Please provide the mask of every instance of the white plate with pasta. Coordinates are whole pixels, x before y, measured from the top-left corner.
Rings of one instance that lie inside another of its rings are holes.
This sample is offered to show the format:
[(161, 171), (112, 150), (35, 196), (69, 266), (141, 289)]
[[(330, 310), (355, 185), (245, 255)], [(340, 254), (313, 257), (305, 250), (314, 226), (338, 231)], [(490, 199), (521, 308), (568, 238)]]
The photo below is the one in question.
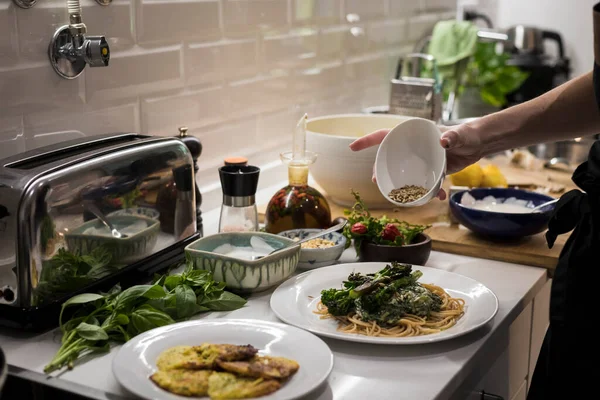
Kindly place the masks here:
[(278, 287), (271, 296), (270, 307), (280, 320), (322, 336), (357, 342), (399, 345), (431, 343), (451, 339), (473, 331), (485, 325), (495, 317), (498, 309), (497, 296), (485, 285), (466, 276), (434, 268), (419, 266), (409, 266), (397, 263), (352, 263), (331, 266), (306, 272), (288, 280)]

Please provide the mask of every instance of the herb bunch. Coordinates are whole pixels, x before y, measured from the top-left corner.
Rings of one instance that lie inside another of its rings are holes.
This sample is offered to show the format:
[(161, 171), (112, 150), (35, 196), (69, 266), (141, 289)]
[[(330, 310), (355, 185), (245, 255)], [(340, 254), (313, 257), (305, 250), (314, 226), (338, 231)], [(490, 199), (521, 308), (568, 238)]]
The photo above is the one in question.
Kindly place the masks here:
[[(63, 334), (61, 347), (49, 364), (43, 370), (48, 373), (67, 367), (72, 369), (76, 360), (80, 359), (89, 354), (109, 351), (111, 344), (125, 343), (137, 335), (151, 329), (188, 319), (196, 314), (209, 311), (230, 311), (240, 308), (246, 304), (246, 299), (226, 291), (224, 282), (215, 282), (210, 271), (194, 270), (192, 264), (188, 263), (183, 273), (172, 275), (164, 275), (156, 277), (153, 283), (148, 285), (139, 285), (123, 290), (117, 285), (108, 292), (99, 294), (87, 293), (75, 296), (63, 303), (59, 319), (60, 328)], [(68, 321), (63, 322), (63, 314), (66, 308), (79, 307)]]
[(403, 221), (385, 216), (378, 218), (373, 217), (360, 197), (359, 192), (351, 191), (356, 201), (351, 209), (343, 210), (348, 222), (343, 230), (343, 234), (347, 237), (346, 247), (350, 246), (353, 241), (355, 249), (359, 255), (361, 244), (365, 242), (382, 245), (397, 246), (402, 246), (411, 244), (416, 236), (431, 227), (427, 225), (413, 225)]

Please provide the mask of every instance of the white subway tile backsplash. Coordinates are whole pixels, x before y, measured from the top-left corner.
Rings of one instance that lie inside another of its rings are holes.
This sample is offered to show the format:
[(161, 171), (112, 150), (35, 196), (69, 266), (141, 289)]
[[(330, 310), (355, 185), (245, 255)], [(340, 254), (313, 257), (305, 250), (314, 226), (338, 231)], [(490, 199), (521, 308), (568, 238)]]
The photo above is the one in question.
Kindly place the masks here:
[(239, 156), (248, 157), (257, 152), (262, 148), (263, 143), (257, 139), (257, 120), (255, 116), (240, 120), (230, 120), (225, 124), (209, 127), (199, 130), (192, 130), (187, 133), (201, 138), (203, 147), (199, 176), (202, 175), (202, 170), (210, 169), (215, 171), (218, 166), (222, 165), (225, 158), (232, 156)]
[[(386, 8), (386, 0), (345, 0), (345, 11), (346, 17), (351, 19), (357, 16), (360, 20), (360, 21), (372, 19), (381, 18), (385, 16)], [(353, 16), (349, 18), (349, 14)]]
[(294, 85), (294, 90), (296, 101), (305, 102), (321, 98), (325, 96), (330, 96), (340, 91), (344, 81), (344, 67), (342, 63), (327, 65), (322, 65), (318, 67), (296, 72), (292, 81)]
[(47, 50), (52, 37), (57, 28), (68, 24), (68, 15), (65, 1), (49, 0), (51, 1), (40, 1), (32, 9), (17, 9), (17, 30), (20, 54), (21, 59), (28, 61), (48, 61)]
[(315, 65), (316, 61), (318, 41), (317, 32), (315, 29), (304, 28), (296, 30), (284, 35), (273, 35), (265, 36), (263, 45), (264, 51), (264, 64), (269, 69), (291, 69)]
[(368, 50), (369, 42), (367, 35), (366, 28), (364, 24), (356, 24), (347, 28), (344, 45), (345, 49), (346, 56), (351, 57), (360, 55), (364, 53)]
[(224, 71), (222, 59), (222, 46), (217, 42), (209, 43), (191, 44), (186, 47), (184, 51), (185, 67), (185, 74), (186, 84), (191, 85), (213, 86), (221, 84), (224, 79)]
[(344, 46), (348, 29), (345, 25), (340, 27), (332, 27), (321, 30), (319, 37), (318, 55), (319, 61), (326, 61), (339, 60), (343, 59), (344, 53)]
[(0, 70), (0, 116), (6, 116), (23, 115), (25, 109), (28, 113), (46, 110), (57, 110), (71, 108), (84, 103), (84, 79), (66, 80), (59, 77), (47, 62), (29, 64), (20, 64), (16, 67)]
[(391, 15), (403, 17), (409, 17), (414, 15), (420, 12), (425, 6), (425, 0), (390, 0), (389, 5)]
[(224, 71), (225, 77), (227, 81), (232, 81), (250, 78), (258, 74), (258, 48), (257, 39), (253, 38), (252, 39), (236, 40), (229, 40), (222, 43), (222, 55), (220, 68)]
[[(99, 6), (95, 0), (82, 1), (82, 14), (87, 27), (88, 32), (93, 35), (105, 35), (112, 51), (120, 51), (131, 47), (135, 42), (135, 24), (132, 24), (134, 12), (134, 0), (113, 0), (109, 6)], [(66, 2), (62, 1), (61, 7), (65, 7)]]
[(18, 48), (16, 30), (16, 18), (14, 5), (10, 2), (7, 1), (0, 4), (0, 67), (13, 64), (17, 62)]
[(214, 124), (222, 121), (224, 117), (224, 100), (223, 89), (220, 87), (199, 91), (190, 91), (175, 95), (153, 98), (144, 99), (141, 103), (142, 131), (145, 133), (163, 135), (171, 133), (175, 135), (179, 126), (187, 126), (192, 129)]
[(333, 24), (341, 22), (342, 0), (292, 0), (292, 22), (295, 24)]
[(107, 68), (87, 68), (79, 78), (70, 81), (60, 78), (48, 64), (47, 47), (56, 28), (68, 23), (65, 0), (39, 0), (33, 9), (19, 9), (9, 0), (0, 1), (0, 156), (75, 137), (121, 131), (130, 131), (173, 136), (181, 124), (190, 127), (190, 133), (199, 136), (204, 146), (201, 165), (203, 183), (217, 182), (216, 168), (227, 155), (253, 156), (264, 150), (288, 149), (293, 128), (302, 114), (307, 111), (310, 116), (361, 111), (363, 107), (385, 104), (389, 93), (389, 82), (400, 56), (412, 50), (416, 42), (442, 18), (453, 18), (454, 1), (434, 0), (114, 0), (107, 6), (99, 6), (95, 0), (82, 0), (83, 18), (91, 35), (105, 35), (111, 47), (111, 61)]
[(219, 0), (138, 0), (137, 34), (139, 43), (155, 42), (160, 43), (178, 43), (182, 41), (195, 40), (201, 38), (205, 40), (218, 38), (220, 34), (219, 13)]
[[(124, 103), (120, 102), (106, 108), (87, 107), (72, 111), (62, 110), (58, 112), (42, 112), (25, 116), (24, 123), (28, 150), (46, 144), (50, 141), (57, 141), (73, 139), (76, 131), (76, 136), (88, 136), (108, 133), (127, 132), (140, 132), (139, 120), (138, 103)], [(65, 130), (65, 126), (70, 127)]]
[(294, 100), (293, 96), (294, 94), (290, 86), (288, 76), (264, 76), (250, 80), (240, 81), (231, 83), (228, 88), (228, 105), (225, 111), (228, 118), (233, 118), (253, 116), (263, 112), (267, 112), (291, 105)]
[(265, 30), (277, 28), (282, 29), (288, 25), (288, 0), (222, 0), (223, 4), (223, 16), (225, 31), (226, 35), (248, 35), (260, 30)]
[(132, 98), (162, 90), (174, 89), (183, 86), (181, 54), (181, 46), (172, 46), (163, 48), (145, 49), (139, 48), (126, 52), (112, 54), (109, 68), (96, 68), (87, 70), (85, 74), (86, 96), (87, 101), (110, 101), (115, 99)]
[(408, 39), (411, 41), (418, 41), (422, 39), (425, 35), (430, 35), (436, 22), (439, 20), (439, 16), (435, 14), (425, 14), (410, 19), (409, 24), (409, 32)]
[(434, 11), (447, 10), (455, 10), (457, 6), (457, 1), (455, 0), (424, 0), (426, 10), (431, 11), (436, 10)]

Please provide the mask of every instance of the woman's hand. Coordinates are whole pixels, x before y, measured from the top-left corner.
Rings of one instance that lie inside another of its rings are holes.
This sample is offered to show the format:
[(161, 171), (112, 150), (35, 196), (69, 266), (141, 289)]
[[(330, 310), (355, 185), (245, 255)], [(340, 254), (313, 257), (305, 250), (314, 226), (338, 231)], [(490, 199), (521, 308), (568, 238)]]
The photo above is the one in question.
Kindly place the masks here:
[[(481, 159), (482, 155), (482, 146), (480, 138), (469, 124), (465, 123), (460, 125), (448, 127), (442, 126), (439, 127), (443, 133), (440, 140), (440, 145), (446, 149), (447, 161), (447, 173), (451, 174), (459, 171), (470, 165), (475, 163)], [(386, 129), (376, 131), (358, 139), (350, 144), (351, 151), (359, 151), (380, 144), (383, 139), (390, 131)], [(438, 197), (442, 200), (446, 199), (446, 194), (444, 190), (440, 190)], [(373, 174), (373, 181), (375, 181), (375, 174)]]

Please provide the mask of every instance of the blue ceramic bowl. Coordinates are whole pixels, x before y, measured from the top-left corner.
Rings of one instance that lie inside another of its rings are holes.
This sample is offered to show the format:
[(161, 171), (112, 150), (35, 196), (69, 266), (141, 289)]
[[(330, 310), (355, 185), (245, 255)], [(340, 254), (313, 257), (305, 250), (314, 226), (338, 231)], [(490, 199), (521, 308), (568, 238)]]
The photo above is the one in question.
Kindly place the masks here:
[(546, 230), (555, 205), (549, 205), (539, 212), (531, 213), (509, 213), (488, 211), (469, 208), (460, 204), (463, 194), (468, 193), (476, 199), (480, 200), (487, 196), (492, 196), (498, 199), (514, 198), (524, 200), (529, 202), (528, 206), (535, 207), (553, 199), (553, 197), (530, 191), (508, 188), (476, 188), (474, 189), (457, 192), (450, 197), (449, 204), (452, 215), (463, 225), (473, 232), (479, 235), (492, 238), (511, 239), (517, 239), (537, 234)]
[[(341, 256), (345, 249), (346, 241), (346, 237), (337, 232), (333, 232), (321, 237), (321, 239), (328, 240), (336, 244), (332, 247), (311, 249), (309, 248), (302, 248), (300, 254), (300, 259), (298, 264), (298, 268), (303, 269), (313, 269), (331, 265), (335, 263)], [(279, 235), (292, 239), (300, 240), (323, 230), (320, 229), (295, 229), (281, 232), (280, 231)]]

